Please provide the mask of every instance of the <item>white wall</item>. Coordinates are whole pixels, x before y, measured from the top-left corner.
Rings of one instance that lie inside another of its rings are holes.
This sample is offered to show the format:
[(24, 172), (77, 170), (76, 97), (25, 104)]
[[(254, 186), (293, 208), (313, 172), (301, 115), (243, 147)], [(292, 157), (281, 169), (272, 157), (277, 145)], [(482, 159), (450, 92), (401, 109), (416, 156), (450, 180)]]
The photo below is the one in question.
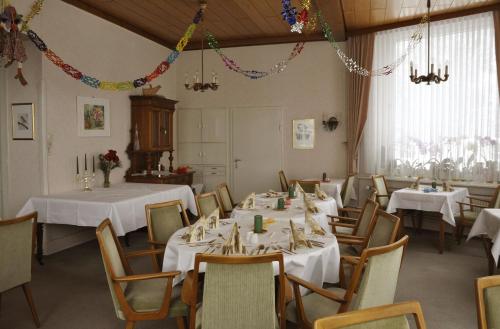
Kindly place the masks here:
[[(219, 73), (220, 87), (218, 91), (208, 91), (203, 93), (185, 90), (182, 86), (187, 72), (191, 78), (196, 70), (200, 70), (200, 51), (190, 51), (180, 55), (177, 70), (178, 88), (177, 93), (179, 101), (178, 107), (183, 108), (203, 107), (207, 108), (222, 107), (232, 108), (243, 107), (284, 107), (285, 145), (285, 171), (289, 178), (319, 177), (324, 171), (330, 176), (344, 176), (346, 151), (343, 143), (346, 139), (345, 126), (345, 116), (346, 105), (345, 88), (346, 70), (328, 42), (311, 42), (306, 44), (301, 54), (291, 62), (283, 73), (257, 80), (251, 80), (225, 68), (219, 57), (211, 50), (205, 51), (205, 73), (210, 80), (211, 69)], [(267, 70), (280, 60), (288, 56), (294, 45), (289, 44), (223, 49), (227, 55), (236, 59), (242, 68)], [(316, 118), (316, 138), (314, 150), (296, 150), (292, 148), (292, 119)], [(334, 133), (323, 130), (321, 123), (323, 112), (329, 116), (334, 114), (342, 122)]]

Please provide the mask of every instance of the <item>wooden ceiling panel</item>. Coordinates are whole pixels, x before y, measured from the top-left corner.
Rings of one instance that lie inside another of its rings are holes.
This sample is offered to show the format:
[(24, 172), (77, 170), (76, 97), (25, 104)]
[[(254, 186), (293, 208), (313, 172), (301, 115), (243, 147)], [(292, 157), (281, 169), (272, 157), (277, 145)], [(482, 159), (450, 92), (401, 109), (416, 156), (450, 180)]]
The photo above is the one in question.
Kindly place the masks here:
[[(307, 34), (291, 33), (289, 25), (281, 17), (281, 0), (208, 0), (203, 27), (212, 32), (223, 47), (295, 42), (299, 40), (310, 41), (324, 39), (319, 29)], [(68, 3), (94, 14), (170, 48), (174, 47), (187, 28), (199, 7), (199, 0), (62, 0)], [(316, 0), (317, 5), (332, 28), (335, 39), (341, 42), (350, 35), (415, 24), (426, 11), (427, 0)], [(500, 8), (500, 0), (432, 0), (432, 19), (442, 19)], [(200, 49), (202, 33), (199, 28), (186, 49)], [(299, 0), (292, 0), (294, 6), (299, 7)]]

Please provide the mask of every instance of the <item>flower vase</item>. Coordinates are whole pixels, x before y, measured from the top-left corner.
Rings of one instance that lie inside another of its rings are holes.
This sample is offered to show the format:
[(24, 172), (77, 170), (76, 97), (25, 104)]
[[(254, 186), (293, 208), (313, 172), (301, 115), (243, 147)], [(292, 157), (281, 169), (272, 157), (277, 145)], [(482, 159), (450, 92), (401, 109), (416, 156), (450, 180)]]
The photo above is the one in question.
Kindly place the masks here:
[(110, 170), (105, 170), (103, 171), (104, 175), (104, 180), (103, 187), (105, 188), (109, 188), (110, 186)]

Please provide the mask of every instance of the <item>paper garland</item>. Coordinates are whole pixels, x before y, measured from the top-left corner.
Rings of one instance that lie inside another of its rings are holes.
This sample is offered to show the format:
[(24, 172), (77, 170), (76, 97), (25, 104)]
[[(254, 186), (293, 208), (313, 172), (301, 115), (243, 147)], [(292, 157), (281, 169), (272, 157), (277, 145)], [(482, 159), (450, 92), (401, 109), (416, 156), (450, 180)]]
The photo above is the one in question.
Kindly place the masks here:
[(32, 5), (30, 9), (30, 11), (23, 20), (22, 26), (21, 29), (22, 32), (26, 32), (29, 28), (29, 24), (34, 17), (39, 14), (43, 7), (44, 0), (36, 0)]
[(166, 72), (179, 55), (182, 52), (192, 36), (203, 16), (204, 9), (199, 9), (194, 18), (192, 23), (188, 27), (184, 34), (177, 44), (176, 49), (169, 54), (168, 58), (157, 66), (154, 71), (143, 77), (134, 80), (117, 82), (111, 81), (102, 81), (89, 75), (84, 74), (80, 71), (72, 66), (64, 62), (57, 54), (47, 47), (46, 43), (32, 30), (28, 30), (27, 34), (29, 38), (39, 50), (43, 52), (48, 59), (65, 73), (77, 80), (93, 88), (111, 91), (125, 91), (140, 87), (150, 82)]

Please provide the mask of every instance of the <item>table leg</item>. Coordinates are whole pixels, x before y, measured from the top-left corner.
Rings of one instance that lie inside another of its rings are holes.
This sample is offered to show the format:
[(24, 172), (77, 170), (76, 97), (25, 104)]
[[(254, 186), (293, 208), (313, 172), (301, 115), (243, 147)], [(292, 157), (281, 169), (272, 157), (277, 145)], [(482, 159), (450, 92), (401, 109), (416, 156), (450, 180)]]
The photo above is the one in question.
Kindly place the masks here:
[(439, 239), (439, 252), (441, 255), (444, 251), (445, 237), (445, 222), (441, 216), (440, 220), (440, 224)]
[(401, 218), (400, 219), (400, 224), (398, 230), (398, 237), (401, 238), (403, 234), (404, 230), (404, 216), (405, 212), (404, 209), (398, 208), (397, 211), (397, 217)]
[(495, 271), (495, 261), (491, 253), (491, 248), (493, 244), (491, 240), (486, 236), (482, 234), (481, 238), (488, 262), (488, 271), (489, 275), (493, 275)]
[(43, 227), (44, 229), (44, 224), (42, 223), (37, 223), (37, 231), (36, 242), (37, 246), (36, 257), (40, 265), (44, 265), (43, 258), (43, 236), (44, 232)]

